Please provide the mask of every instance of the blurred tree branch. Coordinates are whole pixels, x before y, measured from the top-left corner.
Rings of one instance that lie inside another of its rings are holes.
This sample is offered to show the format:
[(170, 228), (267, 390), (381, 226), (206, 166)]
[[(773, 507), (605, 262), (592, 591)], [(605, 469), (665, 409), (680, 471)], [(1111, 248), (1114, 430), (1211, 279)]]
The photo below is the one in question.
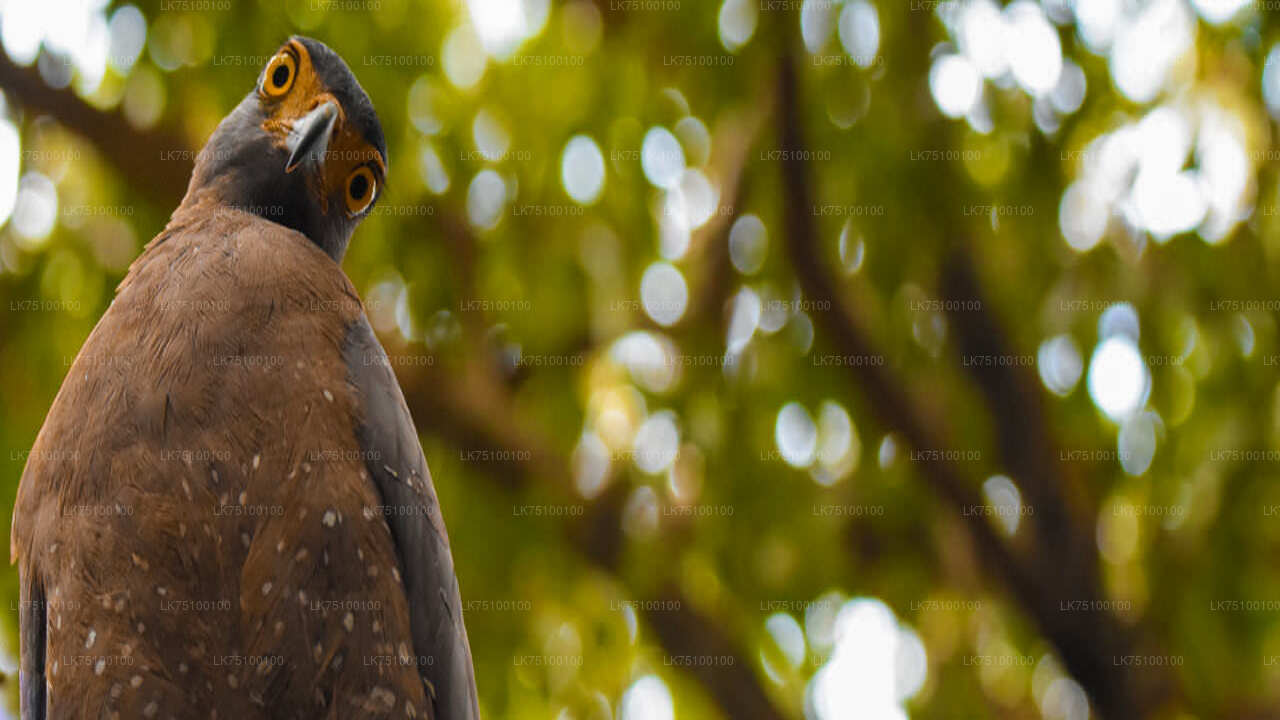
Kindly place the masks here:
[(719, 187), (720, 199), (710, 219), (693, 233), (688, 260), (691, 294), (688, 308), (677, 324), (682, 328), (691, 328), (707, 320), (719, 321), (710, 314), (722, 312), (732, 277), (728, 237), (734, 221), (740, 214), (747, 189), (746, 169), (750, 153), (761, 133), (773, 104), (774, 86), (763, 77), (750, 106), (725, 113), (716, 125), (712, 142), (712, 156), (708, 164), (709, 179)]
[[(813, 205), (803, 162), (805, 144), (797, 111), (798, 89), (793, 57), (787, 52), (779, 63), (779, 96), (784, 206), (788, 237), (787, 250), (799, 283), (807, 296), (823, 303), (830, 311), (819, 314), (823, 328), (844, 355), (862, 358), (881, 357), (864, 326), (845, 306), (822, 264), (822, 254), (811, 210)], [(903, 388), (907, 387), (886, 365), (866, 363), (854, 372), (854, 380), (867, 396), (868, 406), (874, 408), (884, 426), (901, 432), (912, 446), (918, 449), (935, 449), (945, 447), (936, 422)], [(969, 524), (971, 536), (989, 565), (996, 565), (1019, 596), (1033, 592), (1032, 579), (1023, 572), (990, 524), (984, 520)], [(948, 464), (929, 453), (920, 461), (926, 471), (923, 475), (933, 484), (935, 491), (957, 510), (981, 504), (979, 494)]]
[(1103, 707), (1150, 708), (1171, 692), (1174, 681), (1160, 668), (1145, 668), (1139, 673), (1106, 660), (1131, 654), (1139, 639), (1110, 613), (1061, 612), (1061, 603), (1070, 600), (1100, 601), (1104, 599), (1092, 524), (1092, 515), (1074, 512), (1078, 503), (1068, 493), (1081, 485), (1075, 471), (1060, 459), (1060, 449), (1046, 421), (1047, 413), (1040, 384), (1032, 369), (1013, 363), (986, 363), (978, 358), (1011, 358), (1015, 352), (991, 311), (976, 274), (970, 248), (958, 244), (943, 271), (944, 296), (957, 300), (978, 300), (980, 311), (951, 313), (965, 368), (985, 397), (994, 424), (1000, 455), (1036, 510), (1033, 519), (1034, 551), (1026, 564), (1043, 568), (1036, 582), (1041, 608), (1033, 614), (1041, 629), (1054, 644), (1070, 670)]
[[(1095, 601), (1103, 599), (1091, 531), (1072, 522), (1062, 493), (1063, 473), (1051, 469), (1055, 461), (1034, 378), (1006, 375), (1002, 369), (973, 369), (993, 409), (1004, 459), (1023, 479), (1046, 518), (1027, 559), (1014, 554), (984, 514), (966, 514), (964, 509), (982, 504), (972, 478), (965, 477), (934, 452), (924, 454), (921, 474), (954, 511), (967, 516), (965, 524), (987, 575), (1002, 579), (1014, 597), (1058, 651), (1070, 673), (1081, 683), (1104, 717), (1119, 719), (1145, 716), (1150, 707), (1149, 691), (1138, 689), (1134, 671), (1118, 667), (1114, 659), (1131, 653), (1130, 639), (1110, 613), (1066, 611), (1066, 601)], [(819, 315), (824, 330), (843, 354), (864, 358), (880, 356), (862, 322), (842, 301), (823, 264), (823, 254), (811, 209), (814, 205), (803, 158), (809, 157), (800, 111), (799, 80), (790, 43), (784, 42), (778, 77), (785, 219), (788, 227), (790, 260), (805, 295), (832, 309)], [(905, 388), (909, 386), (887, 366), (870, 364), (851, 373), (884, 426), (899, 431), (916, 449), (939, 450), (950, 446), (937, 422)], [(994, 322), (979, 313), (961, 329), (963, 351), (970, 354), (1007, 354), (1007, 345)], [(952, 292), (965, 299), (977, 296), (977, 285), (966, 259), (953, 262), (947, 278)]]
[(123, 180), (161, 207), (175, 208), (185, 193), (194, 163), (189, 143), (179, 133), (167, 128), (137, 130), (118, 110), (102, 111), (81, 99), (70, 89), (54, 89), (45, 83), (36, 67), (22, 67), (13, 63), (5, 53), (0, 52), (0, 86), (15, 104), (32, 112), (51, 116), (64, 126), (88, 140), (104, 158), (119, 169)]

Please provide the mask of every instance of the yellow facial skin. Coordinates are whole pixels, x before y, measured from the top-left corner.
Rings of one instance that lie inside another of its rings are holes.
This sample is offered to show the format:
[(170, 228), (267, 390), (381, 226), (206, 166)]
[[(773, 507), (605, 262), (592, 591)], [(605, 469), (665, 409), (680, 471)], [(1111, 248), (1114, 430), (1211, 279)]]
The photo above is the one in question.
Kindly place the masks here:
[(307, 48), (298, 41), (292, 40), (283, 46), (269, 62), (258, 90), (267, 111), (267, 118), (262, 124), (263, 129), (276, 138), (278, 146), (283, 147), (294, 123), (324, 102), (333, 102), (339, 112), (324, 158), (322, 172), (307, 180), (319, 199), (324, 212), (328, 212), (330, 202), (339, 191), (342, 195), (341, 205), (347, 214), (352, 217), (366, 210), (376, 198), (385, 181), (386, 167), (380, 153), (346, 122), (345, 110), (314, 71)]

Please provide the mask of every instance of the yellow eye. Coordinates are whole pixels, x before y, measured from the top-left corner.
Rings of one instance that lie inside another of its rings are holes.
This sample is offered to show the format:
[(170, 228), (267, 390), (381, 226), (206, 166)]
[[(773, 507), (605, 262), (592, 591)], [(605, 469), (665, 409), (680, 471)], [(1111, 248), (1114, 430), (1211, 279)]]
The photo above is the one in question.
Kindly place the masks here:
[(376, 181), (370, 167), (362, 165), (354, 170), (347, 178), (345, 195), (348, 214), (352, 216), (359, 214), (369, 207), (376, 193)]
[(272, 58), (265, 71), (262, 86), (263, 93), (270, 97), (279, 97), (288, 92), (292, 85), (296, 76), (297, 65), (294, 56), (288, 52), (281, 52)]

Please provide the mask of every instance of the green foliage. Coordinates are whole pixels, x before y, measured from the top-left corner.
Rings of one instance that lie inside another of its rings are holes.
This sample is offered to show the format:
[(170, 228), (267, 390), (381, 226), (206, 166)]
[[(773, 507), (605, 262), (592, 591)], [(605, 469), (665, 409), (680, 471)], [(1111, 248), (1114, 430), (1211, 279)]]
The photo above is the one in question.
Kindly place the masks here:
[[(148, 26), (147, 49), (127, 73), (109, 68), (99, 88), (79, 98), (86, 112), (129, 115), (134, 137), (79, 135), (39, 97), (6, 91), (6, 116), (20, 132), (23, 169), (54, 181), (60, 212), (48, 236), (27, 239), (0, 227), (0, 375), (5, 381), (0, 419), (0, 506), (11, 508), (27, 453), (67, 369), (133, 258), (162, 227), (183, 191), (165, 180), (254, 85), (261, 66), (292, 32), (318, 37), (344, 56), (376, 105), (388, 140), (391, 175), (379, 209), (358, 229), (344, 264), (391, 355), (418, 359), (396, 368), (421, 389), (408, 393), (450, 530), (485, 716), (490, 718), (621, 718), (624, 693), (646, 674), (662, 678), (682, 719), (726, 717), (726, 698), (761, 688), (774, 707), (759, 717), (814, 717), (811, 681), (829, 659), (818, 611), (856, 597), (879, 597), (926, 648), (925, 685), (902, 705), (915, 717), (1038, 717), (1063, 666), (1059, 614), (1033, 608), (975, 538), (987, 518), (966, 516), (919, 453), (960, 452), (946, 467), (976, 499), (992, 475), (1009, 475), (1033, 511), (1012, 535), (989, 529), (1044, 589), (1080, 556), (1044, 554), (1083, 546), (1098, 569), (1100, 596), (1132, 608), (1109, 627), (1134, 632), (1133, 651), (1178, 662), (1158, 670), (1177, 687), (1134, 700), (1153, 717), (1236, 717), (1277, 703), (1280, 626), (1274, 611), (1222, 610), (1221, 601), (1274, 601), (1280, 509), (1273, 459), (1280, 447), (1277, 407), (1276, 182), (1261, 76), (1275, 27), (1250, 9), (1222, 26), (1197, 20), (1188, 76), (1152, 101), (1136, 102), (1118, 88), (1111, 63), (1090, 50), (1070, 23), (1055, 29), (1089, 88), (1082, 107), (1043, 130), (1027, 92), (985, 83), (990, 129), (942, 117), (930, 92), (931, 45), (951, 39), (938, 14), (907, 3), (878, 2), (879, 49), (872, 67), (813, 60), (843, 53), (834, 38), (817, 54), (803, 50), (797, 3), (760, 2), (754, 36), (734, 53), (722, 46), (719, 2), (552, 2), (544, 25), (507, 58), (489, 59), (472, 87), (458, 87), (449, 48), (471, 22), (466, 3), (421, 0), (138, 2)], [(1200, 101), (1223, 109), (1244, 137), (1253, 209), (1216, 245), (1185, 229), (1164, 243), (1113, 216), (1101, 244), (1085, 253), (1069, 247), (1060, 224), (1064, 191), (1083, 174), (1092, 140), (1161, 106)], [(1061, 398), (1046, 390), (1040, 359), (1020, 367), (1032, 385), (1002, 385), (1041, 404), (1051, 453), (1020, 475), (1011, 456), (1036, 439), (1034, 419), (1005, 417), (963, 343), (976, 315), (988, 320), (1011, 358), (1034, 358), (1049, 337), (1069, 337), (1087, 372), (1104, 308), (1131, 303), (1149, 371), (1155, 452), (1149, 466), (1127, 473), (1119, 457), (1130, 449), (1079, 378)], [(671, 328), (655, 322), (640, 291), (645, 272), (663, 259), (662, 192), (647, 178), (640, 158), (646, 132), (658, 125), (678, 134), (686, 157), (719, 191), (718, 206), (682, 252), (667, 252), (687, 283), (689, 302)], [(814, 247), (835, 295), (816, 297), (795, 264), (801, 231), (789, 209), (782, 134), (790, 116), (806, 141)], [(777, 439), (783, 408), (794, 401), (814, 419), (851, 420), (843, 464), (828, 472), (791, 467)], [(604, 189), (594, 204), (575, 203), (561, 177), (565, 143), (586, 133), (604, 156)], [(679, 428), (678, 456), (653, 473), (630, 441), (664, 410)], [(731, 263), (730, 231), (743, 214), (758, 215), (768, 236), (760, 271), (744, 275)], [(1033, 492), (1057, 481), (1077, 545), (1045, 543)], [(642, 331), (668, 345), (655, 384), (620, 360), (619, 340)], [(746, 293), (782, 318), (753, 334), (739, 355), (727, 350)], [(496, 170), (507, 193), (493, 227), (477, 220), (474, 178)], [(765, 624), (780, 612), (808, 631), (797, 663)], [(842, 307), (876, 351), (851, 363), (839, 331)], [(979, 296), (947, 296), (958, 256), (974, 269)], [(937, 430), (945, 446), (913, 446), (904, 415)], [(797, 55), (799, 106), (780, 99), (780, 75)], [(696, 615), (725, 647), (679, 625), (666, 602)], [(150, 153), (156, 174), (122, 174), (121, 154)], [(16, 608), (16, 574), (0, 572), (0, 602)], [(596, 488), (591, 442), (602, 442), (609, 468)], [(892, 381), (911, 407), (887, 406), (879, 382)], [(5, 656), (16, 656), (16, 612), (6, 612)], [(946, 299), (979, 303), (981, 311), (937, 312)]]

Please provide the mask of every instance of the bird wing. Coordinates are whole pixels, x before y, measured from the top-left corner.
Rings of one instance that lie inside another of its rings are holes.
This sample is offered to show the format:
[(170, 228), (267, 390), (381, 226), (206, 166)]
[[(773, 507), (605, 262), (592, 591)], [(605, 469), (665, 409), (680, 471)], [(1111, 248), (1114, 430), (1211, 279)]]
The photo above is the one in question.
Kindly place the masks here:
[(442, 720), (475, 720), (479, 718), (471, 653), (463, 620), (460, 596), (447, 533), (418, 435), (391, 366), (363, 313), (348, 329), (344, 353), (351, 383), (357, 389), (359, 422), (357, 434), (369, 473), (377, 486), (402, 566), (414, 645), (425, 678), (429, 680), (436, 716)]
[(44, 593), (37, 578), (28, 577), (22, 579), (19, 614), (21, 656), (19, 674), (21, 719), (26, 720), (44, 720), (47, 710), (45, 669), (46, 647), (46, 605)]

